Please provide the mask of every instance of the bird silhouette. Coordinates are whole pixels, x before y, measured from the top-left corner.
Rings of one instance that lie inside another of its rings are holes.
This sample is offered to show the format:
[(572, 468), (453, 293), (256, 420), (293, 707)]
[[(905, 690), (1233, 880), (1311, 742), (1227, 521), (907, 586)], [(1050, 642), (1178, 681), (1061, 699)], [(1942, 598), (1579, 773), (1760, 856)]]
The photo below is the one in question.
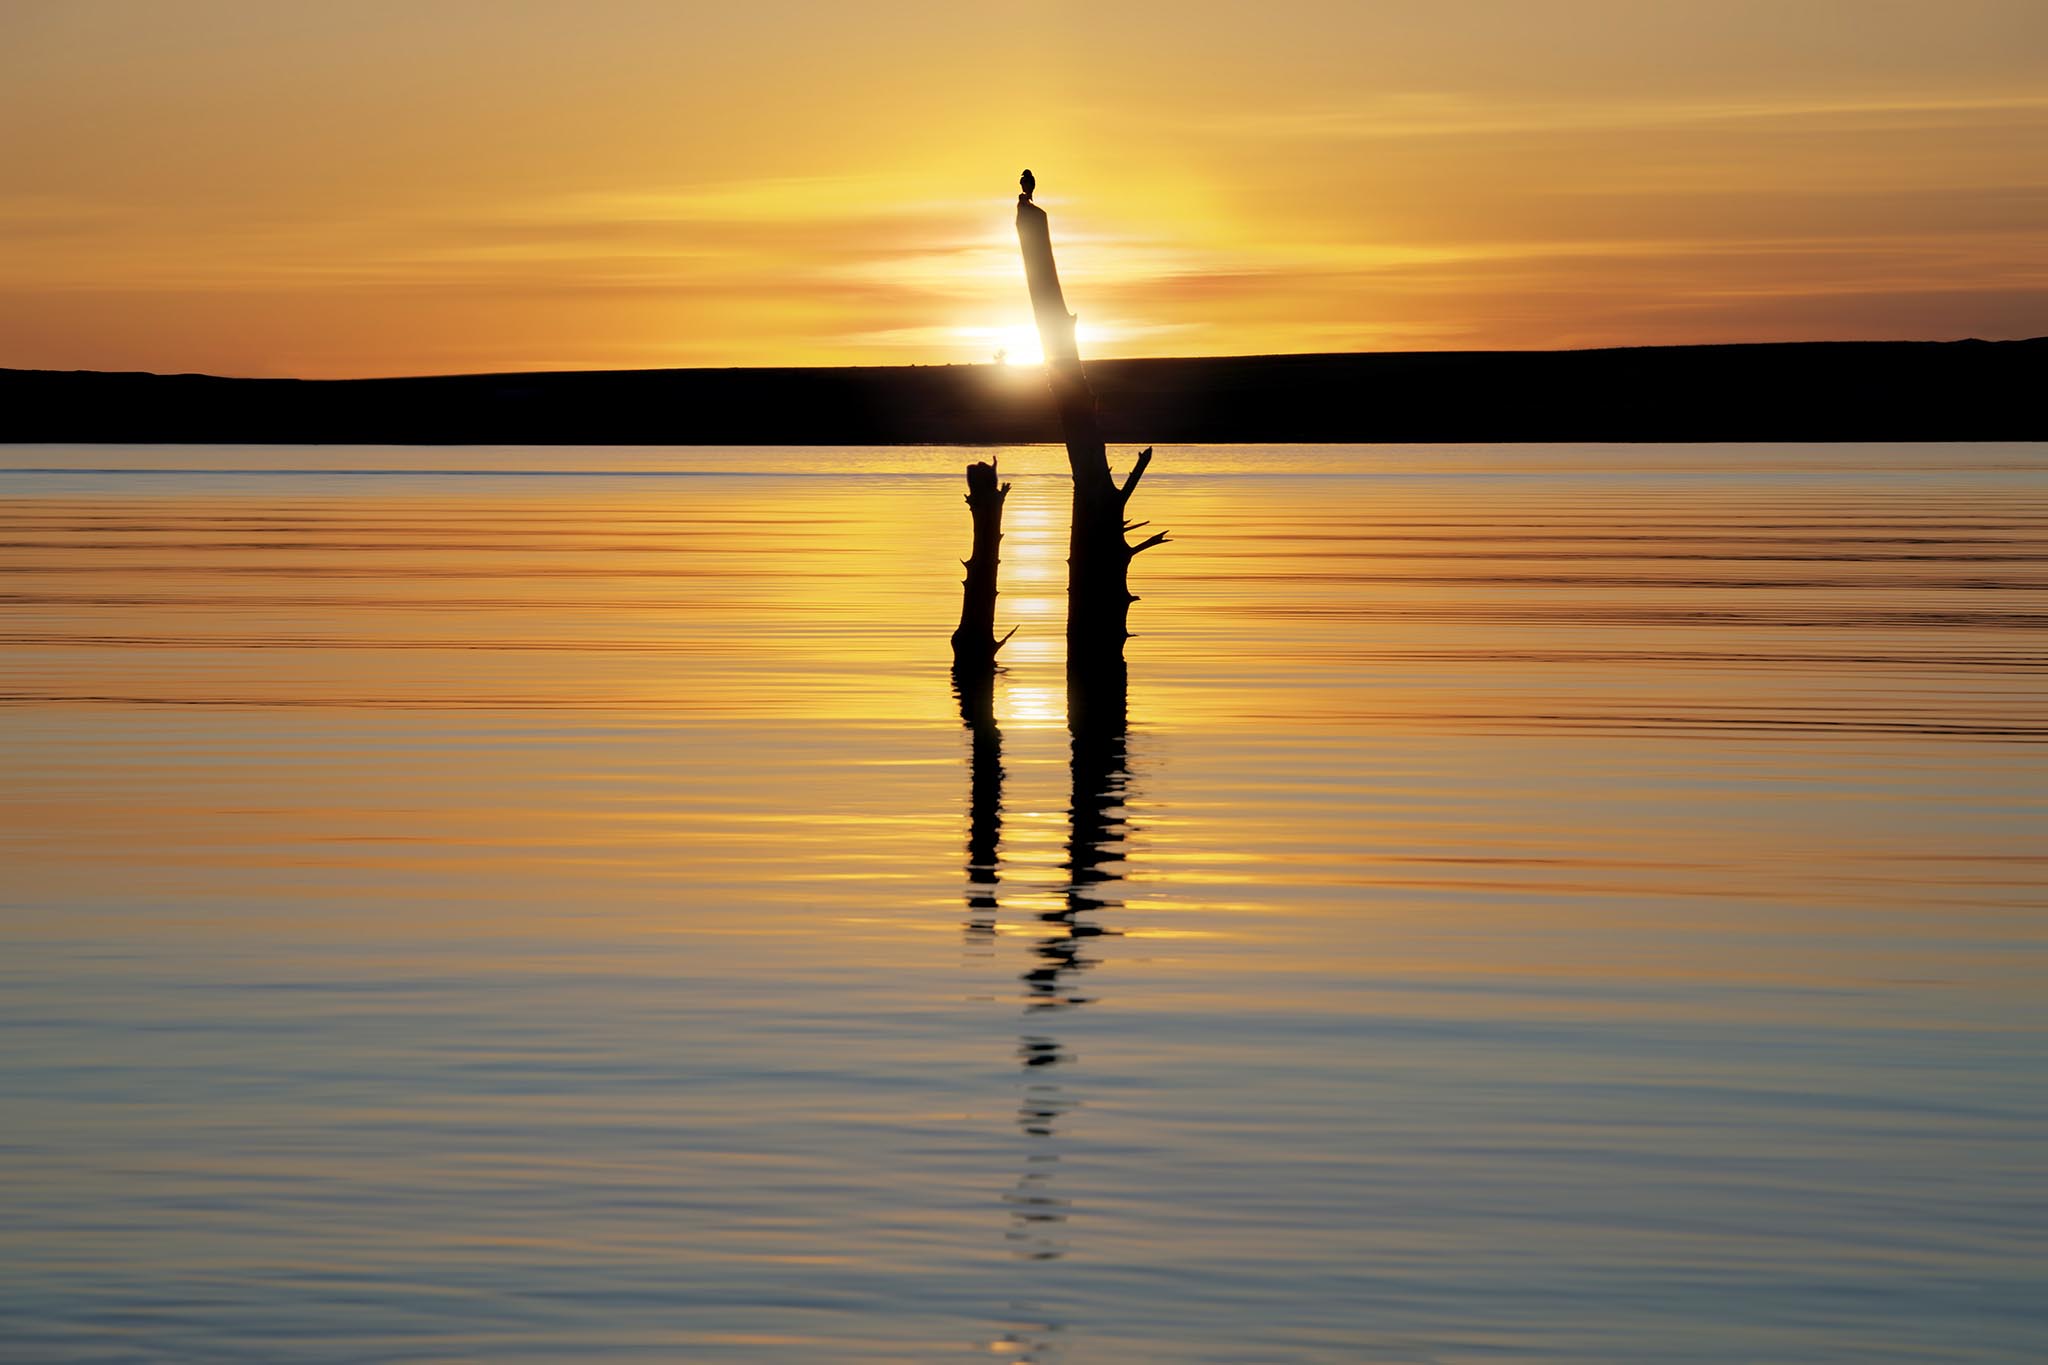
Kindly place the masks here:
[(1019, 182), (1022, 189), (1022, 197), (1027, 201), (1031, 200), (1035, 189), (1036, 181), (1032, 172), (1027, 168), (1023, 172)]

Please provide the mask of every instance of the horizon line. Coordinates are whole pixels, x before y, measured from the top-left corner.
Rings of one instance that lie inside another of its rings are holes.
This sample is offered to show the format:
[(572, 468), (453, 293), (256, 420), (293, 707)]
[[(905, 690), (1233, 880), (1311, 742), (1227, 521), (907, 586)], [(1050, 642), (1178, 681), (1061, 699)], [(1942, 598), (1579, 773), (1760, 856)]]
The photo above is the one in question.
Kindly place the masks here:
[[(951, 369), (1015, 372), (1022, 377), (1044, 369), (1042, 365), (991, 360), (827, 365), (711, 365), (443, 371), (349, 376), (241, 375), (196, 371), (60, 369), (25, 366), (0, 366), (0, 374), (87, 375), (173, 379), (208, 379), (232, 382), (334, 384), (545, 376), (747, 372), (762, 373), (819, 373), (880, 370)], [(1086, 365), (1162, 364), (1231, 361), (1416, 356), (1572, 355), (1632, 351), (1698, 351), (1735, 349), (1965, 345), (2020, 345), (2048, 342), (2048, 333), (2029, 336), (1925, 338), (1906, 337), (1658, 343), (1577, 347), (1497, 347), (1225, 353), (1189, 356), (1116, 356), (1086, 361)]]

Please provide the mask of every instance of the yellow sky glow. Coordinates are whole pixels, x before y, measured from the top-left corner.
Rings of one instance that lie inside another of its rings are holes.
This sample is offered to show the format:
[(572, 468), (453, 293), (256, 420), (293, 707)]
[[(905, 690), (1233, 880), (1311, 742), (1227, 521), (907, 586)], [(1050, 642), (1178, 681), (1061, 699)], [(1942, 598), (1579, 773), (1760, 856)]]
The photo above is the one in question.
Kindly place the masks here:
[(358, 3), (346, 6), (19, 0), (0, 9), (0, 182), (0, 365), (314, 376), (699, 365), (1037, 362), (1009, 213), (1017, 170), (1036, 170), (1089, 356), (1565, 346), (1852, 337), (2022, 336), (2048, 332), (2048, 9), (2036, 1), (1378, 0), (1374, 3), (966, 6), (765, 1), (716, 14), (667, 3)]

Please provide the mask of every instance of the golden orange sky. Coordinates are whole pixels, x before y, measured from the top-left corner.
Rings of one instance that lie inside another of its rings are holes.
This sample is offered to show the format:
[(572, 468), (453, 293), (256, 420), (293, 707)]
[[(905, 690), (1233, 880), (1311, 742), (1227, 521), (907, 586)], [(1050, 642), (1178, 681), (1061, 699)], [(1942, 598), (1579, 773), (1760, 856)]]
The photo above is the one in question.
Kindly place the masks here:
[(1512, 348), (1823, 338), (2018, 336), (2048, 332), (2048, 3), (2031, 0), (1360, 0), (1344, 3), (743, 4), (175, 0), (4, 0), (0, 34), (0, 366), (331, 376), (569, 368), (978, 362), (1028, 347), (1029, 316), (1010, 216), (1017, 171), (1035, 169), (1088, 355), (1176, 355), (1372, 349)]

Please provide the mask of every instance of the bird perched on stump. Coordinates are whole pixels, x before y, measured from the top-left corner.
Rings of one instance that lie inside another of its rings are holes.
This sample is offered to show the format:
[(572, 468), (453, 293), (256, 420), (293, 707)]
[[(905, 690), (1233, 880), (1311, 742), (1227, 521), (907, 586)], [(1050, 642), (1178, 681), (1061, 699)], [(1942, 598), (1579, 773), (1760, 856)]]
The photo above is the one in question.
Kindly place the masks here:
[(1027, 168), (1023, 172), (1019, 182), (1022, 189), (1022, 200), (1031, 201), (1035, 190), (1036, 180), (1031, 171)]

